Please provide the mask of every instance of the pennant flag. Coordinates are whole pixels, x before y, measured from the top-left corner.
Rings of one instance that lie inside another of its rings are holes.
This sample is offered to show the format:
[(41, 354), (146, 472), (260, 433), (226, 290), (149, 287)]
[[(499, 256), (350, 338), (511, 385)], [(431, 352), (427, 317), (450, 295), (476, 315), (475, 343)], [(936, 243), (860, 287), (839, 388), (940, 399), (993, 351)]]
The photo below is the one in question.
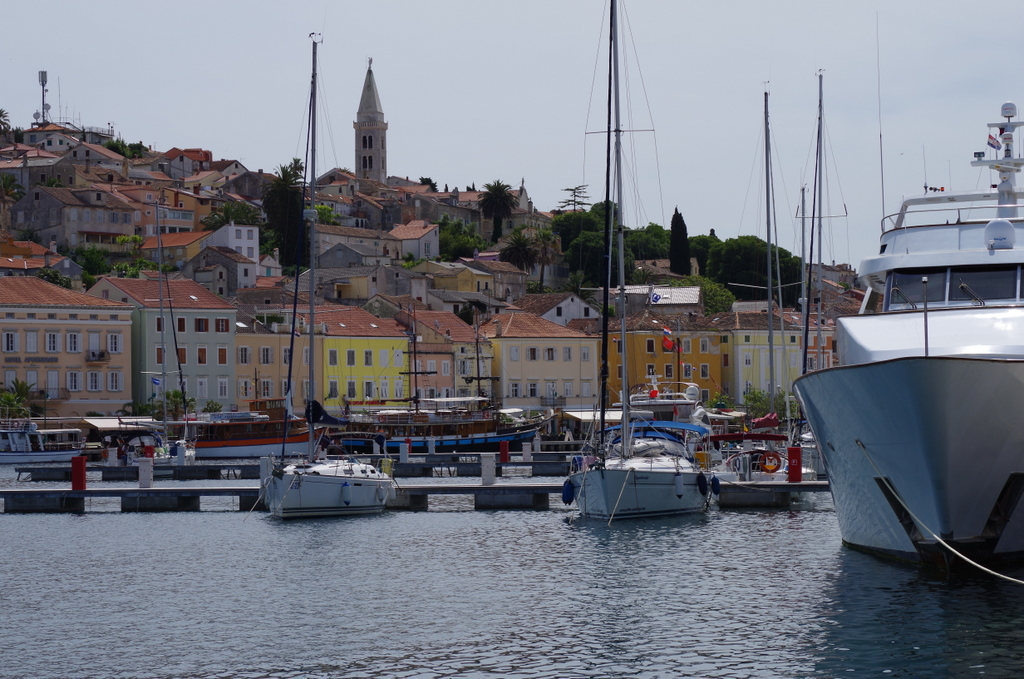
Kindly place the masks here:
[(153, 385), (158, 386), (162, 383), (160, 378), (155, 378), (155, 377), (151, 380)]
[(649, 300), (651, 304), (657, 304), (662, 298), (653, 288), (650, 293)]
[(1000, 149), (1001, 145), (997, 138), (992, 135), (988, 135), (988, 146), (989, 146), (997, 150)]
[(662, 342), (664, 350), (669, 352), (673, 351), (675, 347), (674, 343), (671, 338), (671, 334), (669, 328), (663, 328), (663, 333), (664, 333)]

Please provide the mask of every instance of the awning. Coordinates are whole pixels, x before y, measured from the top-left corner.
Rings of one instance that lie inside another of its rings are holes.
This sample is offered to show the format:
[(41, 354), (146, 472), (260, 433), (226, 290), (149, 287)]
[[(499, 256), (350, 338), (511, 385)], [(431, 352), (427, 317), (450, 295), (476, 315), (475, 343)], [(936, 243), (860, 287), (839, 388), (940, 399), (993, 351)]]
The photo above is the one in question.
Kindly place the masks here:
[[(600, 413), (596, 411), (573, 411), (563, 410), (562, 415), (576, 419), (583, 422), (600, 422)], [(622, 418), (622, 410), (607, 410), (605, 413), (605, 423), (621, 422)], [(640, 419), (648, 419), (653, 418), (653, 411), (632, 409), (630, 411), (631, 419), (635, 420)]]
[[(708, 429), (701, 426), (687, 423), (671, 421), (653, 421), (649, 422), (639, 422), (630, 426), (640, 429), (646, 429), (681, 430), (692, 431), (704, 435), (708, 434)], [(621, 428), (621, 424), (609, 428), (609, 430), (616, 430)]]
[(148, 430), (161, 428), (162, 423), (158, 423), (150, 417), (126, 417), (122, 418), (112, 417), (87, 417), (82, 420), (89, 426), (98, 430)]

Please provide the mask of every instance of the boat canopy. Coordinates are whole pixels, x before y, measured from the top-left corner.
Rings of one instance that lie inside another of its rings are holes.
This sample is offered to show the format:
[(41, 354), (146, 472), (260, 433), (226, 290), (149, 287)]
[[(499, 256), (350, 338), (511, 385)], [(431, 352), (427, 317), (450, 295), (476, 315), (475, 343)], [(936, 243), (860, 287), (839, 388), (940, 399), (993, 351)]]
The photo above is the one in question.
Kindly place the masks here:
[(91, 427), (101, 431), (112, 430), (148, 430), (156, 428), (162, 428), (163, 423), (154, 421), (151, 417), (85, 417), (81, 420)]
[(426, 402), (444, 404), (448, 404), (469, 403), (489, 400), (483, 397), (447, 397), (445, 398), (421, 398), (420, 402)]
[[(692, 431), (704, 435), (708, 434), (709, 430), (703, 426), (681, 422), (669, 421), (644, 421), (634, 424), (635, 429), (649, 429), (680, 430)], [(608, 431), (620, 429), (622, 425), (617, 425), (607, 428)]]
[[(582, 422), (599, 422), (601, 413), (589, 410), (583, 411), (567, 411), (563, 410), (562, 415), (576, 419)], [(630, 414), (632, 420), (638, 420), (649, 419), (653, 417), (653, 411), (643, 410), (631, 409)], [(605, 413), (605, 422), (620, 422), (622, 419), (622, 411), (607, 410)]]
[(709, 438), (712, 442), (721, 441), (786, 441), (788, 437), (786, 435), (765, 433), (741, 432), (733, 433), (713, 435)]

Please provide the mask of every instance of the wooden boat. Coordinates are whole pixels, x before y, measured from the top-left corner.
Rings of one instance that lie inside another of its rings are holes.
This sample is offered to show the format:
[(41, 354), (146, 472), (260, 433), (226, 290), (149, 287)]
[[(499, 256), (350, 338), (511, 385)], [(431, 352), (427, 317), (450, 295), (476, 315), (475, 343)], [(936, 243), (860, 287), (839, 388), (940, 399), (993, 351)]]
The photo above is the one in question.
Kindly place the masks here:
[(229, 458), (257, 458), (272, 455), (281, 456), (283, 440), (285, 456), (300, 456), (306, 453), (308, 438), (308, 427), (304, 419), (288, 416), (283, 397), (248, 400), (248, 412), (202, 413), (184, 423), (188, 431), (186, 438), (194, 441), (196, 459)]

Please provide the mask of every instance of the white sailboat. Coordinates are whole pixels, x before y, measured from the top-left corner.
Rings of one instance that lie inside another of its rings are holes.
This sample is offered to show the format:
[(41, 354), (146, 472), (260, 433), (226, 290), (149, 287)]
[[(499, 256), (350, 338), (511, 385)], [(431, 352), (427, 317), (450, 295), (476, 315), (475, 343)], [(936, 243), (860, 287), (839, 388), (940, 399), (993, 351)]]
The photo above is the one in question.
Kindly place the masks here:
[[(315, 364), (317, 353), (315, 349), (315, 264), (316, 256), (314, 232), (317, 214), (315, 209), (316, 191), (315, 153), (316, 145), (317, 47), (320, 41), (317, 34), (312, 34), (312, 70), (310, 100), (310, 203), (303, 215), (309, 235), (309, 357), (309, 397), (305, 415), (310, 425), (306, 461), (285, 465), (283, 442), (281, 459), (261, 458), (261, 483), (265, 502), (272, 516), (284, 519), (368, 514), (379, 513), (385, 508), (387, 500), (394, 492), (394, 481), (388, 474), (372, 465), (350, 458), (317, 460), (318, 435), (315, 429), (316, 424), (330, 419), (316, 400)], [(294, 380), (289, 377), (285, 404), (290, 408)]]
[[(686, 438), (694, 431), (701, 436), (708, 431), (698, 426), (671, 422), (651, 422), (640, 424), (631, 422), (630, 398), (622, 398), (622, 430), (605, 430), (605, 408), (607, 401), (609, 326), (609, 290), (611, 283), (611, 209), (606, 209), (605, 221), (604, 313), (602, 323), (602, 355), (601, 404), (596, 459), (586, 459), (580, 469), (569, 475), (563, 487), (563, 502), (575, 501), (582, 516), (610, 521), (617, 519), (666, 516), (705, 510), (709, 503), (709, 481), (693, 461), (693, 449)], [(620, 316), (622, 322), (622, 366), (628, 365), (626, 354), (625, 284), (621, 156), (621, 125), (619, 113), (618, 33), (616, 0), (611, 0), (609, 60), (608, 163), (612, 163), (611, 144), (614, 133), (614, 161), (619, 219), (618, 232), (618, 253)], [(610, 170), (606, 175), (605, 202), (610, 205)], [(624, 370), (622, 394), (629, 394)], [(614, 132), (612, 128), (612, 94), (614, 98)]]
[(994, 191), (959, 193), (926, 190), (923, 196), (905, 199), (899, 213), (883, 219), (879, 253), (860, 262), (860, 279), (868, 288), (860, 314), (837, 319), (839, 366), (804, 375), (793, 385), (825, 460), (843, 542), (855, 548), (945, 570), (964, 565), (963, 558), (988, 567), (1024, 562), (1024, 440), (1024, 431), (1015, 406), (1024, 400), (1024, 295), (1021, 289), (1024, 255), (1024, 222), (1018, 214), (1022, 195), (1015, 186), (1015, 175), (1024, 168), (1024, 157), (1014, 154), (1013, 135), (1021, 126), (1014, 104), (1003, 104), (1002, 121), (989, 124), (988, 144), (995, 152), (977, 152), (971, 165), (993, 169), (999, 179)]

